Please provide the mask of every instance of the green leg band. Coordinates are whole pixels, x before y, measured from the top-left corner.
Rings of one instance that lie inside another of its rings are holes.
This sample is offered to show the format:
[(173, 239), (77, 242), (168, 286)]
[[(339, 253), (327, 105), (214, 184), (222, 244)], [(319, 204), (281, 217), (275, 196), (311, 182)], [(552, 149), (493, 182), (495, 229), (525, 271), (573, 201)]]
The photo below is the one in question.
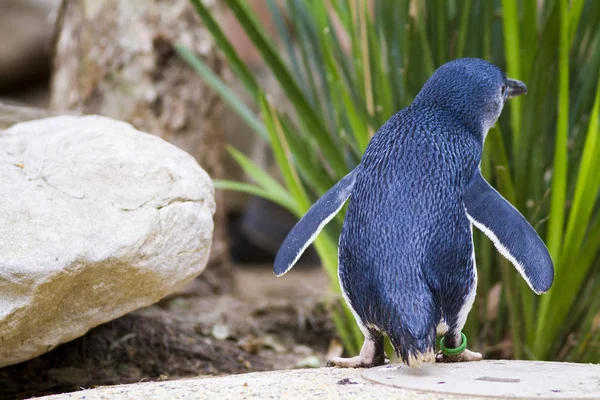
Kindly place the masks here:
[(444, 337), (441, 338), (440, 343), (440, 347), (443, 354), (447, 356), (454, 356), (464, 352), (467, 346), (467, 338), (465, 334), (461, 332), (461, 337), (462, 341), (459, 347), (455, 348), (447, 348), (444, 343)]

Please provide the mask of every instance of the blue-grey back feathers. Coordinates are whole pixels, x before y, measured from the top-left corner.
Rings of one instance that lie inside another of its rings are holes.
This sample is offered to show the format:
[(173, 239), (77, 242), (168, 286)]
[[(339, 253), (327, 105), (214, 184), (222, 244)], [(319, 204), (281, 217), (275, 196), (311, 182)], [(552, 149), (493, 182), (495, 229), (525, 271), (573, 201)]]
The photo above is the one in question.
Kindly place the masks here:
[(351, 196), (340, 239), (339, 254), (339, 278), (346, 300), (362, 327), (379, 335), (385, 333), (405, 362), (432, 359), (438, 321), (443, 318), (454, 337), (460, 333), (474, 299), (477, 281), (472, 239), (472, 224), (482, 230), (494, 243), (499, 251), (513, 263), (533, 290), (539, 294), (550, 289), (554, 278), (553, 264), (545, 245), (525, 218), (483, 179), (478, 170), (486, 134), (497, 120), (508, 98), (526, 93), (526, 86), (521, 82), (507, 78), (499, 68), (483, 60), (459, 59), (445, 64), (436, 70), (410, 105), (390, 118), (372, 138), (358, 167), (345, 177), (315, 203), (288, 235), (276, 256), (274, 271), (279, 277), (290, 269), (328, 221), (333, 218)]
[(471, 181), (465, 188), (463, 192), (463, 200), (467, 214), (472, 223), (485, 234), (495, 245), (499, 252), (511, 262), (521, 274), (533, 291), (539, 294), (546, 292), (552, 286), (554, 278), (554, 270), (552, 260), (544, 243), (533, 228), (519, 212), (492, 187), (488, 184), (478, 170)]
[(359, 168), (356, 168), (343, 178), (326, 193), (322, 197), (317, 200), (301, 220), (297, 223), (287, 236), (277, 253), (274, 265), (274, 272), (277, 276), (281, 276), (291, 269), (306, 249), (316, 238), (325, 225), (340, 211), (346, 201), (350, 196), (355, 183)]

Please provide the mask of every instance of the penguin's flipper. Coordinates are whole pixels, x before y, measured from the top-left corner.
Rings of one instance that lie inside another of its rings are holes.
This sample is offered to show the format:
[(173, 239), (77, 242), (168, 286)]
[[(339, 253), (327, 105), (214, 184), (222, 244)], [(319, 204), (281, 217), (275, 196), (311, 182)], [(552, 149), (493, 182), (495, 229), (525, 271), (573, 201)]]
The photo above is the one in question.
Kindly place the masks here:
[(325, 225), (340, 211), (346, 201), (350, 196), (358, 175), (359, 167), (357, 167), (344, 177), (320, 198), (316, 201), (308, 211), (289, 233), (280, 248), (276, 256), (274, 264), (274, 272), (277, 276), (281, 276), (290, 270), (306, 249), (316, 238)]
[(526, 219), (485, 180), (478, 170), (463, 191), (463, 201), (469, 220), (491, 240), (500, 253), (514, 265), (534, 292), (540, 294), (549, 290), (553, 283), (554, 277), (554, 269), (552, 260), (544, 243)]

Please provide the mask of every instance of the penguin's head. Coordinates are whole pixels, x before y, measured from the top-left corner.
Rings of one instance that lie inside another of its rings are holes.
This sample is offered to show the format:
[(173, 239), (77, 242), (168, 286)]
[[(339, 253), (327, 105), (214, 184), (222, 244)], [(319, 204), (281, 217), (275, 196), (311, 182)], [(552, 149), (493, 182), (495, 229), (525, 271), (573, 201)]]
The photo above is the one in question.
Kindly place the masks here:
[(467, 125), (483, 130), (484, 134), (494, 125), (500, 114), (507, 99), (527, 93), (526, 85), (520, 81), (508, 78), (500, 68), (484, 60), (473, 58), (464, 58), (451, 61), (439, 67), (427, 81), (413, 102), (416, 107), (422, 106), (445, 110)]

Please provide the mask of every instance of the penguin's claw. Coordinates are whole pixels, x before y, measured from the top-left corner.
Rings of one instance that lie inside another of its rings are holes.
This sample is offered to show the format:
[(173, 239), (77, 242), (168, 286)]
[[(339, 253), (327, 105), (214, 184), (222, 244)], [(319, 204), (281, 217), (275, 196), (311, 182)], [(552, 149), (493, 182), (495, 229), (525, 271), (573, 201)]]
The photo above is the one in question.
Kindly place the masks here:
[(479, 361), (483, 359), (482, 354), (477, 352), (473, 352), (467, 349), (465, 349), (462, 353), (455, 355), (449, 356), (443, 354), (440, 350), (436, 356), (436, 363), (445, 363), (464, 362)]
[(349, 358), (335, 357), (329, 360), (326, 365), (328, 367), (353, 368), (369, 368), (382, 365), (389, 363), (389, 359), (385, 358), (383, 360), (379, 359), (368, 359), (360, 355), (353, 357)]

